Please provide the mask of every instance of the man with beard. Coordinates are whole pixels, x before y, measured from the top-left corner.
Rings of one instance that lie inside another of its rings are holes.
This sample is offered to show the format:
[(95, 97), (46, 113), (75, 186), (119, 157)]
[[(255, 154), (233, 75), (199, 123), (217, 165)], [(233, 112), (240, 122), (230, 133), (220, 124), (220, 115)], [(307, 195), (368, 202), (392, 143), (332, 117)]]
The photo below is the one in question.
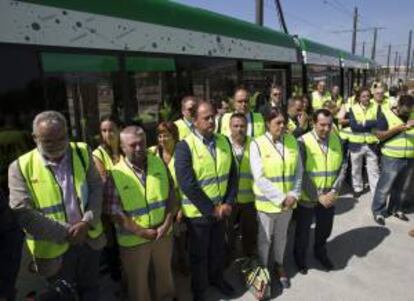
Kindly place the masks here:
[(90, 150), (85, 143), (75, 143), (69, 142), (66, 120), (61, 113), (54, 111), (45, 111), (36, 116), (33, 123), (33, 137), (37, 147), (31, 151), (21, 156), (9, 166), (10, 207), (14, 210), (19, 221), (26, 234), (26, 242), (34, 261), (33, 269), (53, 282), (57, 280), (64, 280), (76, 287), (77, 294), (80, 300), (99, 300), (99, 294), (98, 270), (100, 249), (105, 245), (101, 222), (102, 182), (93, 162)]

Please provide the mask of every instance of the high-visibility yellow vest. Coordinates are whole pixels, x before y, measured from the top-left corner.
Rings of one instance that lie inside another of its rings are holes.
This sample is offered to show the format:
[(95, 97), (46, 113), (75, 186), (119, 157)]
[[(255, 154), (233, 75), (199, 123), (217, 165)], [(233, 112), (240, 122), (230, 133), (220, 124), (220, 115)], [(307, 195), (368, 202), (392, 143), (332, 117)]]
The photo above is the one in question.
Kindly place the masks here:
[[(263, 117), (260, 113), (256, 113), (250, 112), (250, 114), (252, 125), (252, 137), (258, 137), (264, 134), (265, 132), (265, 123)], [(225, 136), (230, 137), (231, 134), (230, 129), (230, 123), (231, 117), (234, 113), (227, 113), (223, 115), (221, 125), (220, 134), (227, 135)]]
[[(363, 122), (375, 120), (377, 119), (378, 105), (374, 103), (370, 103), (368, 107), (365, 111), (360, 104), (355, 104), (351, 109), (358, 124), (362, 124)], [(351, 132), (348, 137), (349, 142), (353, 143), (364, 144), (374, 144), (379, 142), (378, 138), (374, 134), (370, 132), (356, 132), (351, 130)]]
[[(383, 108), (387, 108), (391, 109), (393, 104), (390, 99), (391, 98), (385, 97), (384, 98), (381, 104), (382, 109)], [(371, 98), (370, 101), (371, 103), (376, 104), (378, 105), (374, 98)]]
[[(383, 155), (394, 158), (414, 158), (414, 128), (404, 131), (385, 141), (381, 147), (381, 151)], [(401, 124), (405, 124), (392, 110), (388, 109), (382, 109), (382, 113), (383, 113), (387, 121), (389, 128), (392, 128)], [(414, 119), (412, 113), (409, 119)]]
[(251, 138), (247, 136), (245, 144), (243, 155), (240, 161), (236, 158), (235, 162), (236, 161), (238, 169), (238, 191), (237, 195), (236, 202), (242, 204), (254, 202), (253, 183), (253, 177), (251, 172), (250, 163), (250, 148)]
[[(263, 135), (252, 142), (257, 144), (260, 154), (264, 175), (279, 190), (286, 194), (293, 189), (293, 183), (296, 172), (299, 155), (298, 145), (295, 137), (290, 134), (285, 134), (282, 138), (284, 148), (281, 155), (271, 140), (267, 135)], [(281, 205), (277, 205), (265, 197), (257, 185), (253, 184), (253, 188), (255, 195), (255, 206), (258, 211), (269, 213), (280, 213), (283, 209)]]
[(340, 108), (344, 102), (342, 96), (338, 95), (336, 100), (335, 103), (338, 108)]
[[(226, 193), (228, 184), (228, 179), (230, 171), (232, 159), (232, 150), (227, 138), (222, 135), (215, 134), (215, 150), (216, 154), (214, 158), (206, 146), (193, 132), (185, 140), (189, 147), (191, 153), (193, 168), (196, 178), (200, 187), (214, 205), (222, 203), (224, 197)], [(182, 210), (185, 216), (189, 218), (201, 217), (202, 214), (186, 195), (183, 192), (182, 199)]]
[[(352, 131), (349, 125), (347, 126), (340, 126), (339, 129), (339, 137), (343, 140), (345, 141), (349, 139), (349, 137), (352, 133)], [(353, 100), (355, 97), (356, 96), (352, 96), (348, 98), (348, 102), (345, 104), (344, 104), (346, 112), (349, 112), (353, 104)]]
[[(341, 168), (343, 160), (343, 152), (341, 142), (338, 136), (333, 133), (330, 133), (328, 143), (328, 149), (325, 154), (318, 142), (314, 132), (310, 132), (302, 136), (306, 152), (306, 162), (304, 162), (304, 172), (308, 174), (312, 182), (317, 189), (328, 189), (332, 188)], [(301, 200), (306, 201), (310, 201), (309, 197), (307, 196), (306, 191), (302, 191)], [(317, 201), (316, 199), (311, 201)]]
[(92, 152), (93, 156), (100, 160), (102, 163), (104, 167), (107, 171), (111, 169), (114, 165), (114, 164), (111, 157), (104, 148), (105, 147), (99, 146)]
[[(298, 127), (292, 118), (289, 117), (288, 119), (287, 130), (288, 133), (292, 134)], [(309, 126), (309, 121), (307, 121), (306, 126), (307, 129)]]
[(331, 94), (328, 92), (326, 92), (321, 96), (319, 92), (318, 91), (314, 91), (313, 93), (312, 91), (312, 107), (314, 111), (315, 111), (322, 108), (324, 103), (328, 100), (331, 100)]
[[(130, 218), (139, 226), (146, 229), (154, 228), (162, 224), (165, 218), (165, 210), (169, 192), (169, 180), (166, 166), (160, 158), (148, 152), (147, 157), (147, 167), (145, 185), (140, 181), (131, 167), (127, 164), (126, 160), (122, 160), (114, 166), (111, 172), (117, 192), (119, 196), (123, 209)], [(143, 244), (149, 241), (125, 230), (121, 228), (117, 228), (117, 240), (120, 246), (127, 247), (131, 247)]]
[[(167, 165), (169, 171), (174, 182), (174, 187), (177, 193), (179, 190), (178, 183), (177, 181), (174, 164), (175, 164), (175, 156), (173, 155), (170, 161)], [(152, 147), (148, 148), (148, 152), (149, 152), (163, 160), (157, 146), (150, 146)], [(177, 195), (178, 197), (178, 194)]]
[(192, 130), (188, 124), (183, 119), (179, 119), (174, 122), (177, 127), (178, 127), (179, 135), (179, 140), (184, 140), (192, 131)]
[[(35, 149), (19, 157), (18, 162), (22, 175), (24, 178), (30, 194), (34, 208), (46, 216), (47, 218), (62, 222), (67, 222), (66, 212), (61, 189), (52, 172), (45, 164), (38, 150)], [(87, 207), (88, 203), (88, 185), (86, 179), (86, 175), (90, 165), (90, 161), (88, 147), (85, 143), (70, 143), (71, 155), (72, 161), (74, 186), (79, 203), (79, 210), (83, 213)], [(29, 249), (35, 258), (50, 259), (59, 257), (69, 249), (69, 242), (59, 243), (37, 239), (28, 233), (26, 240)], [(89, 237), (94, 239), (102, 234), (102, 224), (99, 222), (88, 231)]]

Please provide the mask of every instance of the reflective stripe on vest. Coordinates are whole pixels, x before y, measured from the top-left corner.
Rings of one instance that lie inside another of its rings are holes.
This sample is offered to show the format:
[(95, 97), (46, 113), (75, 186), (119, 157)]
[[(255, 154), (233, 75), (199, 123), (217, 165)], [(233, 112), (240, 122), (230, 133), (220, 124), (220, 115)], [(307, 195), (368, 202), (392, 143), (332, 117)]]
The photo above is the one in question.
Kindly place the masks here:
[[(50, 219), (62, 222), (67, 222), (65, 207), (61, 189), (55, 178), (53, 173), (49, 168), (44, 165), (44, 160), (37, 149), (35, 149), (18, 158), (18, 164), (27, 186), (29, 192), (31, 196), (34, 208)], [(70, 143), (74, 187), (79, 201), (79, 208), (82, 214), (88, 204), (88, 188), (86, 180), (86, 173), (89, 167), (89, 154), (87, 145), (84, 143)], [(35, 239), (28, 233), (27, 239), (27, 244), (33, 256), (37, 258), (50, 259), (59, 257), (67, 251), (69, 247), (69, 243), (57, 243), (49, 241)], [(88, 233), (89, 237), (96, 238), (102, 234), (102, 225), (99, 221)], [(83, 159), (83, 164), (79, 154)]]
[(242, 203), (242, 204), (254, 202), (253, 183), (253, 177), (251, 172), (250, 163), (250, 148), (251, 138), (247, 137), (246, 143), (245, 143), (243, 155), (239, 163), (237, 157), (235, 160), (237, 164), (238, 168), (238, 191), (236, 201), (238, 203)]
[(179, 140), (184, 140), (192, 131), (188, 124), (182, 119), (179, 119), (174, 122), (177, 127), (178, 127), (179, 135)]
[[(338, 136), (332, 133), (329, 135), (328, 148), (327, 153), (324, 153), (315, 136), (315, 132), (310, 132), (302, 136), (306, 152), (306, 162), (304, 162), (305, 170), (304, 172), (308, 174), (314, 186), (318, 189), (329, 189), (333, 186), (342, 165), (343, 155), (342, 145)], [(305, 191), (302, 191), (301, 200), (309, 201), (309, 197), (307, 196)]]
[[(378, 105), (370, 103), (368, 108), (365, 112), (360, 104), (355, 104), (351, 109), (354, 115), (355, 119), (358, 124), (362, 124), (367, 121), (377, 120)], [(351, 130), (351, 132), (348, 136), (348, 138), (351, 143), (366, 144), (373, 144), (379, 142), (378, 138), (372, 133), (364, 132), (356, 132)]]
[[(168, 197), (169, 189), (169, 180), (167, 170), (165, 165), (161, 159), (150, 153), (147, 154), (147, 168), (145, 178), (145, 185), (140, 181), (135, 173), (125, 160), (121, 160), (119, 163), (115, 165), (111, 172), (117, 192), (120, 198), (123, 209), (130, 218), (139, 226), (146, 229), (158, 226), (164, 222), (165, 214), (166, 201)], [(131, 247), (149, 242), (149, 241), (125, 230), (117, 228), (117, 239), (120, 246), (127, 247)]]
[[(267, 135), (264, 135), (255, 139), (253, 143), (256, 143), (259, 150), (263, 168), (264, 176), (279, 190), (286, 194), (293, 189), (293, 182), (297, 168), (298, 159), (299, 155), (297, 142), (294, 136), (290, 134), (285, 134), (282, 139), (283, 143), (283, 153), (280, 154), (273, 143)], [(253, 188), (255, 195), (255, 206), (258, 211), (269, 213), (277, 213), (282, 211), (282, 206), (276, 204), (264, 196), (258, 186), (254, 184)]]
[(329, 92), (325, 92), (324, 95), (321, 96), (318, 91), (314, 91), (313, 93), (312, 91), (312, 107), (314, 111), (315, 111), (322, 108), (324, 103), (328, 100), (331, 100), (331, 96)]
[[(411, 128), (396, 135), (383, 143), (381, 150), (382, 154), (394, 158), (414, 158), (414, 128)], [(405, 124), (394, 112), (389, 109), (383, 109), (382, 111), (387, 121), (389, 129), (402, 124)], [(413, 116), (411, 114), (410, 118)]]
[[(215, 147), (216, 154), (214, 159), (212, 155), (205, 144), (193, 132), (185, 140), (189, 147), (191, 154), (193, 169), (197, 180), (200, 187), (207, 196), (214, 204), (218, 204), (222, 202), (227, 190), (228, 180), (232, 159), (232, 152), (231, 147), (226, 137), (215, 133)], [(201, 217), (202, 215), (200, 211), (193, 204), (184, 193), (182, 196), (182, 209), (185, 216), (189, 218)]]
[[(265, 132), (265, 123), (263, 117), (260, 113), (256, 113), (250, 112), (250, 119), (252, 123), (252, 137), (258, 137), (264, 134)], [(222, 120), (220, 133), (228, 137), (230, 137), (230, 123), (231, 117), (234, 113), (227, 113), (223, 115)], [(248, 135), (250, 135), (249, 132)]]
[(93, 152), (93, 156), (100, 160), (102, 163), (105, 169), (106, 170), (110, 170), (114, 165), (112, 160), (110, 156), (107, 152), (102, 146), (98, 146)]

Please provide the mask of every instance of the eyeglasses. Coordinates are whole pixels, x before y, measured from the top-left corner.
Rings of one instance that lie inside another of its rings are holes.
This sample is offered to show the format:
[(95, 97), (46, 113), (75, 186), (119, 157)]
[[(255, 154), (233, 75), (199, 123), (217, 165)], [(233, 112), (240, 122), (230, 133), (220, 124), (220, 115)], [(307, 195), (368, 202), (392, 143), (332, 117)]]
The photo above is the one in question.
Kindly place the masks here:
[(274, 93), (271, 95), (276, 96), (281, 95), (281, 93)]

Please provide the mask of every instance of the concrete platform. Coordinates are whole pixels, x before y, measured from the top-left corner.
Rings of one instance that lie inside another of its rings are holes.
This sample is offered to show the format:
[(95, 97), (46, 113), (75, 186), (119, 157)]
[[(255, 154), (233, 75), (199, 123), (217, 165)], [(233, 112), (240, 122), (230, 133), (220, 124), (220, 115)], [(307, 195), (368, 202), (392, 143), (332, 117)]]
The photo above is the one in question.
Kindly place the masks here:
[[(371, 200), (371, 194), (367, 193), (361, 197), (359, 202), (346, 193), (338, 200), (333, 232), (329, 240), (328, 246), (329, 254), (335, 266), (335, 270), (330, 272), (323, 271), (320, 266), (314, 259), (310, 248), (308, 255), (309, 271), (305, 276), (297, 273), (292, 257), (292, 248), (291, 239), (287, 252), (287, 271), (291, 278), (292, 287), (282, 292), (277, 284), (273, 289), (273, 299), (290, 300), (396, 300), (414, 300), (414, 238), (410, 238), (407, 233), (414, 225), (414, 213), (409, 214), (411, 222), (404, 222), (392, 217), (386, 219), (387, 227), (377, 226), (373, 221), (370, 210)], [(234, 286), (237, 290), (237, 295), (232, 300), (256, 300), (243, 286), (237, 264), (233, 264), (226, 272), (226, 277)], [(112, 282), (105, 276), (102, 280), (102, 300), (107, 301), (119, 300), (119, 285)], [(191, 299), (189, 279), (180, 275), (175, 276), (179, 300), (185, 301)], [(22, 289), (35, 286), (33, 281), (29, 280), (26, 272), (26, 277), (21, 275), (19, 285)], [(212, 288), (209, 292), (209, 300), (230, 300), (225, 298)], [(289, 231), (292, 239), (294, 223)]]

